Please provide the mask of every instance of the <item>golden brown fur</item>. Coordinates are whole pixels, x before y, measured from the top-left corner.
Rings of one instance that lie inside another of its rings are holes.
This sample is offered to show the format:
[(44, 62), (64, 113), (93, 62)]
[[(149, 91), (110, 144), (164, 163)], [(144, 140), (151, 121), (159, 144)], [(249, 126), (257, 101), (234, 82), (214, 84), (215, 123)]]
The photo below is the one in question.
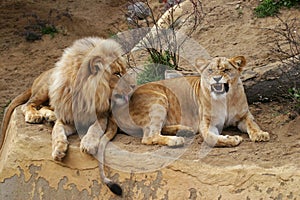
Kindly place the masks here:
[[(67, 136), (77, 131), (82, 137), (80, 147), (81, 151), (96, 155), (98, 148), (104, 151), (98, 153), (103, 154), (99, 161), (103, 160), (105, 145), (115, 134), (117, 126), (109, 119), (110, 113), (110, 98), (113, 90), (119, 81), (121, 76), (126, 73), (126, 68), (125, 63), (121, 57), (122, 52), (119, 44), (112, 40), (93, 37), (88, 37), (74, 42), (74, 44), (65, 50), (60, 60), (56, 63), (56, 67), (45, 72), (35, 79), (32, 87), (14, 99), (8, 107), (4, 116), (1, 133), (0, 148), (1, 149), (11, 115), (15, 107), (24, 103), (22, 110), (25, 116), (25, 121), (29, 123), (40, 123), (44, 120), (52, 122), (55, 122), (52, 133), (52, 153), (53, 159), (60, 161), (65, 156), (68, 146)], [(104, 181), (114, 193), (119, 194), (122, 192), (118, 185), (114, 184), (110, 179), (106, 178), (103, 169), (103, 163), (101, 163), (101, 177)], [(102, 140), (100, 147), (99, 146), (100, 140), (107, 128), (108, 133)], [(131, 89), (130, 85), (124, 84), (122, 90), (126, 91), (127, 86)], [(51, 107), (46, 106), (50, 103)]]
[[(111, 90), (117, 83), (121, 75), (126, 73), (126, 68), (124, 63), (120, 56), (122, 53), (120, 45), (114, 41), (95, 37), (90, 37), (75, 41), (74, 44), (65, 50), (61, 59), (57, 62), (56, 67), (49, 70), (41, 74), (34, 82), (32, 87), (14, 99), (7, 109), (3, 120), (1, 132), (1, 145), (5, 136), (10, 117), (15, 107), (26, 102), (22, 107), (26, 122), (31, 123), (39, 123), (45, 120), (53, 122), (56, 120), (53, 131), (53, 150), (52, 155), (55, 160), (60, 160), (64, 157), (68, 143), (66, 139), (67, 135), (75, 132), (75, 121), (84, 126), (87, 131), (90, 126), (96, 122), (100, 122), (104, 131), (106, 127), (106, 123), (110, 108), (110, 102)], [(81, 144), (81, 150), (89, 153), (94, 154), (96, 150), (96, 144), (103, 132), (99, 131), (100, 135), (94, 136), (98, 138), (93, 140), (94, 146), (88, 144), (90, 138), (82, 138), (86, 142)], [(50, 102), (51, 107), (45, 106)], [(62, 128), (58, 131), (57, 127)], [(52, 110), (55, 109), (55, 114)], [(56, 144), (63, 144), (59, 146)]]
[[(222, 129), (228, 126), (236, 126), (242, 131), (247, 133), (252, 141), (269, 141), (269, 134), (261, 130), (254, 120), (249, 110), (246, 97), (240, 77), (240, 73), (246, 62), (244, 56), (240, 56), (229, 59), (222, 57), (213, 59), (209, 61), (198, 60), (197, 65), (202, 76), (183, 77), (154, 82), (143, 85), (136, 89), (132, 96), (128, 104), (116, 106), (113, 110), (113, 116), (121, 129), (129, 134), (143, 133), (142, 144), (156, 144), (172, 146), (180, 146), (184, 144), (184, 138), (175, 136), (177, 131), (192, 131), (195, 133), (201, 133), (206, 143), (211, 146), (238, 146), (242, 141), (242, 137), (237, 135), (233, 136), (221, 135)], [(162, 135), (162, 133), (173, 134), (172, 136), (166, 135)]]

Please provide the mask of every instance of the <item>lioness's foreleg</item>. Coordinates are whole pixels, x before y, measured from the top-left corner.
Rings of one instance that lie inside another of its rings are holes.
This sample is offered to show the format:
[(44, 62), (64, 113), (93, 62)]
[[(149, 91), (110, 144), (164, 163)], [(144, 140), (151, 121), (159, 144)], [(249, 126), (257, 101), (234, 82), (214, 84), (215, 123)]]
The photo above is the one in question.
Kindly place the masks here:
[(158, 104), (153, 104), (149, 112), (150, 123), (147, 126), (143, 127), (143, 134), (142, 143), (147, 145), (154, 144), (164, 145), (171, 146), (182, 146), (184, 143), (184, 139), (183, 137), (171, 136), (165, 136), (161, 135), (161, 131), (163, 127), (164, 122), (166, 118), (167, 113), (165, 108), (162, 105)]
[(60, 161), (65, 157), (67, 149), (68, 149), (68, 144), (67, 136), (68, 136), (75, 133), (76, 132), (75, 128), (69, 125), (64, 124), (61, 120), (57, 120), (55, 123), (55, 124), (52, 131), (52, 156), (54, 160)]
[(200, 131), (204, 140), (209, 146), (224, 147), (231, 147), (239, 145), (242, 141), (243, 140), (242, 137), (238, 136), (220, 135), (219, 131), (217, 128), (217, 127), (210, 125), (210, 121), (209, 119), (205, 119), (201, 122), (200, 127)]
[(98, 147), (100, 140), (101, 137), (104, 133), (106, 129), (107, 123), (107, 118), (105, 117), (97, 120), (96, 121), (96, 122), (89, 127), (87, 132), (81, 140), (80, 146), (80, 150), (83, 152), (91, 154), (91, 155), (95, 155), (97, 153)]
[(262, 131), (255, 121), (254, 122), (254, 118), (250, 112), (248, 110), (248, 113), (246, 115), (238, 125), (238, 127), (241, 131), (249, 133), (248, 134), (250, 139), (255, 142), (262, 141), (269, 141), (270, 137), (268, 132)]

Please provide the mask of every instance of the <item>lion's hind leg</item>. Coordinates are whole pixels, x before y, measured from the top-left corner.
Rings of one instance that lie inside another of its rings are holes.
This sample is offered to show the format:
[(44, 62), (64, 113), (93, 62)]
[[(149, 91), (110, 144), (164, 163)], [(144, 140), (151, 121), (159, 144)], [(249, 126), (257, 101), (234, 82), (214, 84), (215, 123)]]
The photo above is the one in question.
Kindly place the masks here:
[[(51, 74), (53, 69), (46, 71), (36, 78), (31, 88), (31, 95), (29, 99), (26, 104), (22, 106), (22, 110), (25, 116), (25, 121), (29, 123), (42, 123), (43, 119), (46, 118), (46, 120), (53, 121), (55, 120), (55, 116), (52, 110), (48, 108), (43, 108), (43, 105), (48, 102), (49, 102), (49, 95), (48, 97), (49, 89), (49, 77)], [(40, 110), (38, 109), (41, 108)]]
[(149, 114), (150, 121), (148, 125), (144, 127), (143, 128), (143, 134), (142, 143), (148, 145), (155, 144), (171, 146), (182, 146), (184, 143), (184, 139), (183, 137), (171, 136), (167, 136), (161, 135), (161, 133), (165, 119), (167, 114), (166, 110), (162, 105), (158, 104), (153, 104), (151, 107)]
[(25, 117), (25, 122), (30, 123), (42, 123), (43, 119), (43, 115), (38, 111), (35, 104), (31, 103), (27, 103), (22, 106), (22, 110)]

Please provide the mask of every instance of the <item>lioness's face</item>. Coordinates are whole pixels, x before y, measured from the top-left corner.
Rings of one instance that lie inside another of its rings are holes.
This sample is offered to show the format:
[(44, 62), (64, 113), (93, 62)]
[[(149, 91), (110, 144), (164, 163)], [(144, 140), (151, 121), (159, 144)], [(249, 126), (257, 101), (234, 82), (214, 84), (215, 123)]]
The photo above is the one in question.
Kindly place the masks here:
[(128, 103), (129, 99), (135, 88), (137, 84), (136, 85), (136, 81), (135, 72), (131, 70), (130, 69), (127, 73), (120, 78), (118, 78), (112, 77), (110, 84), (112, 84), (114, 85), (114, 89), (113, 89), (111, 98), (112, 106), (117, 105), (117, 106), (121, 106), (127, 103)]
[(216, 95), (222, 95), (228, 93), (231, 87), (235, 84), (237, 84), (237, 81), (240, 75), (240, 73), (246, 62), (244, 57), (243, 56), (240, 56), (229, 59), (224, 57), (219, 57), (212, 59), (210, 62), (202, 63), (200, 67), (198, 62), (197, 65), (200, 69), (201, 74), (201, 78), (210, 91), (212, 93)]

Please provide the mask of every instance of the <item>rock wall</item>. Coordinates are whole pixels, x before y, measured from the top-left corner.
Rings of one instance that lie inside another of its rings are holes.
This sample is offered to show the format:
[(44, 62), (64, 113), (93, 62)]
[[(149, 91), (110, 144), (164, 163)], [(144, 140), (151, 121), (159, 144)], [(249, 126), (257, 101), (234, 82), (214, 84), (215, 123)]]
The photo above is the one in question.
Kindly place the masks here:
[[(250, 165), (235, 165), (222, 167), (201, 162), (201, 160), (185, 160), (180, 158), (166, 166), (151, 172), (139, 173), (128, 172), (132, 166), (132, 169), (143, 166), (141, 162), (117, 152), (113, 148), (113, 142), (108, 146), (105, 158), (109, 166), (118, 166), (118, 170), (106, 166), (106, 174), (123, 187), (123, 197), (118, 197), (111, 193), (99, 179), (98, 163), (94, 157), (79, 152), (79, 140), (77, 136), (70, 136), (70, 146), (67, 156), (63, 162), (56, 162), (51, 159), (51, 128), (44, 125), (31, 125), (26, 123), (19, 107), (13, 114), (0, 156), (0, 199), (261, 199), (300, 199), (300, 192), (298, 187), (300, 183), (300, 173), (299, 166), (292, 162), (287, 165), (269, 168), (258, 166), (254, 163)], [(147, 158), (144, 163), (148, 163)]]

